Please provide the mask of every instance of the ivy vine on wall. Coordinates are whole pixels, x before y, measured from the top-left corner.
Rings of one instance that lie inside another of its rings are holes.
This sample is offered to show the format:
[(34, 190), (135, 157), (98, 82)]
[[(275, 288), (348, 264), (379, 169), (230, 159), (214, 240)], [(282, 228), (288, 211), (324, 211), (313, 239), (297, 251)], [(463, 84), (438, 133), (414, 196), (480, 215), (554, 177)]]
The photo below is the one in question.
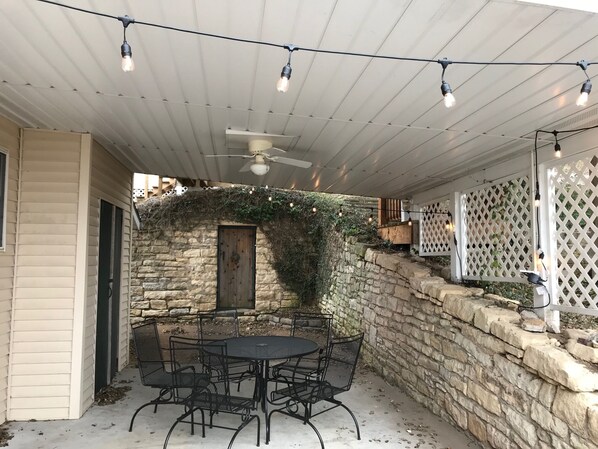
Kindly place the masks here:
[(165, 229), (191, 230), (198, 223), (204, 221), (232, 221), (240, 223), (258, 225), (272, 247), (273, 265), (281, 282), (303, 302), (308, 303), (315, 299), (327, 286), (329, 275), (326, 258), (326, 248), (330, 238), (334, 236), (354, 236), (357, 240), (371, 243), (378, 242), (375, 223), (368, 223), (369, 209), (345, 208), (341, 217), (338, 213), (343, 203), (343, 197), (334, 195), (262, 188), (235, 187), (231, 188), (213, 188), (187, 192), (183, 195), (149, 199), (138, 206), (143, 231), (158, 232)]

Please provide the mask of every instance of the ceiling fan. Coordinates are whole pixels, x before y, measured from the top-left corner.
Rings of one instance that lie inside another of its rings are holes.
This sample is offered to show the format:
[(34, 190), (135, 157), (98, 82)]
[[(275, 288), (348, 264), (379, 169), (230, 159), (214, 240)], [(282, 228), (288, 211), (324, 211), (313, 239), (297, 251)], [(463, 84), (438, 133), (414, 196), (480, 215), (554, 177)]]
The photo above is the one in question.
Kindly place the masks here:
[(211, 155), (206, 155), (206, 157), (237, 157), (251, 159), (238, 171), (243, 172), (250, 171), (255, 174), (261, 176), (265, 175), (270, 169), (268, 162), (272, 162), (302, 168), (308, 168), (312, 166), (311, 162), (281, 156), (274, 154), (274, 152), (285, 153), (287, 151), (273, 146), (273, 141), (278, 137), (288, 137), (264, 134), (233, 131), (227, 130), (227, 139), (230, 136), (237, 138), (241, 136), (244, 138), (243, 146), (247, 145), (250, 154)]

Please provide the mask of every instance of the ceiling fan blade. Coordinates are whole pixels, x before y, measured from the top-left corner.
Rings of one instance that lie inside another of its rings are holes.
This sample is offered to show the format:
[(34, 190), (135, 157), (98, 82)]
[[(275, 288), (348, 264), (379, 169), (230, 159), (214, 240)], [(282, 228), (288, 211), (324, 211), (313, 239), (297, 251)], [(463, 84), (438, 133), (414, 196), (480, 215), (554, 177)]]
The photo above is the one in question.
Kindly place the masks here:
[(308, 168), (312, 166), (312, 163), (307, 161), (300, 160), (289, 158), (277, 156), (270, 156), (268, 159), (274, 162), (293, 166), (303, 168)]
[(251, 155), (242, 155), (238, 154), (222, 155), (217, 154), (211, 155), (213, 154), (209, 154), (204, 156), (208, 158), (225, 157), (234, 157), (249, 158), (253, 158), (253, 156)]
[(240, 172), (246, 172), (250, 171), (250, 168), (254, 161), (248, 161), (247, 163), (243, 165), (239, 171)]
[(288, 152), (287, 151), (280, 148), (274, 147), (272, 147), (267, 149), (263, 151), (262, 150), (262, 154), (268, 155), (269, 156), (271, 151), (276, 151), (284, 153)]

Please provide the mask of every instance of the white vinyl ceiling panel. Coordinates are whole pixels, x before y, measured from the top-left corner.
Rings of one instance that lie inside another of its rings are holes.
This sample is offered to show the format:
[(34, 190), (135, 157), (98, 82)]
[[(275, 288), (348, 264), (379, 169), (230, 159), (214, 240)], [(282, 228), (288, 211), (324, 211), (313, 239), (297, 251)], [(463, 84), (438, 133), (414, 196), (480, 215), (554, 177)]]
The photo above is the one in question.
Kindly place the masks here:
[[(123, 25), (115, 19), (93, 16), (32, 0), (3, 0), (0, 11), (0, 113), (22, 126), (90, 133), (113, 154), (134, 171), (209, 180), (374, 196), (408, 196), (530, 151), (534, 131), (583, 116), (598, 105), (598, 94), (590, 95), (590, 104), (583, 110), (573, 104), (585, 77), (576, 66), (494, 66), (451, 64), (444, 75), (456, 95), (457, 105), (449, 110), (443, 107), (440, 91), (441, 67), (436, 63), (396, 61), (297, 50), (292, 56), (293, 71), (289, 91), (281, 95), (274, 87), (289, 53), (280, 47), (261, 46), (133, 24), (126, 31), (137, 69), (129, 74), (120, 70), (120, 47), (123, 36)], [(570, 62), (598, 59), (598, 15), (527, 4), (511, 0), (284, 0), (180, 0), (175, 3), (156, 0), (63, 0), (66, 4), (111, 15), (129, 15), (137, 20), (238, 38), (327, 50), (419, 58), (477, 61)], [(287, 156), (313, 163), (309, 170), (272, 163), (270, 172), (262, 177), (238, 171), (247, 159), (205, 157), (240, 153), (226, 147), (225, 129), (297, 136)], [(594, 77), (598, 66), (589, 66), (588, 73)]]

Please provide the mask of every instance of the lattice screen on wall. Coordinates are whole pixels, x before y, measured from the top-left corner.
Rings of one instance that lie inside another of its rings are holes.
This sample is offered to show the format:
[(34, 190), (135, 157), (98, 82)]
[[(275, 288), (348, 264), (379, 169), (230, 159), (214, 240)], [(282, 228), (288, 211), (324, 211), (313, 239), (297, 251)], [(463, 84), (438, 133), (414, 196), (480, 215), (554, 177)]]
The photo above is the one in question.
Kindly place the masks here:
[(575, 161), (559, 165), (548, 171), (548, 180), (552, 195), (551, 204), (554, 217), (551, 217), (552, 237), (556, 253), (558, 291), (553, 301), (559, 309), (594, 315), (598, 315), (598, 261), (598, 153)]
[(426, 204), (421, 208), (420, 221), (420, 245), (419, 254), (422, 256), (445, 255), (450, 255), (450, 235), (446, 228), (447, 213), (449, 210), (449, 199), (439, 201)]
[(463, 277), (467, 279), (476, 279), (502, 281), (523, 281), (519, 270), (533, 268), (532, 217), (530, 201), (529, 179), (526, 175), (466, 193), (461, 196), (464, 237), (464, 268)]

